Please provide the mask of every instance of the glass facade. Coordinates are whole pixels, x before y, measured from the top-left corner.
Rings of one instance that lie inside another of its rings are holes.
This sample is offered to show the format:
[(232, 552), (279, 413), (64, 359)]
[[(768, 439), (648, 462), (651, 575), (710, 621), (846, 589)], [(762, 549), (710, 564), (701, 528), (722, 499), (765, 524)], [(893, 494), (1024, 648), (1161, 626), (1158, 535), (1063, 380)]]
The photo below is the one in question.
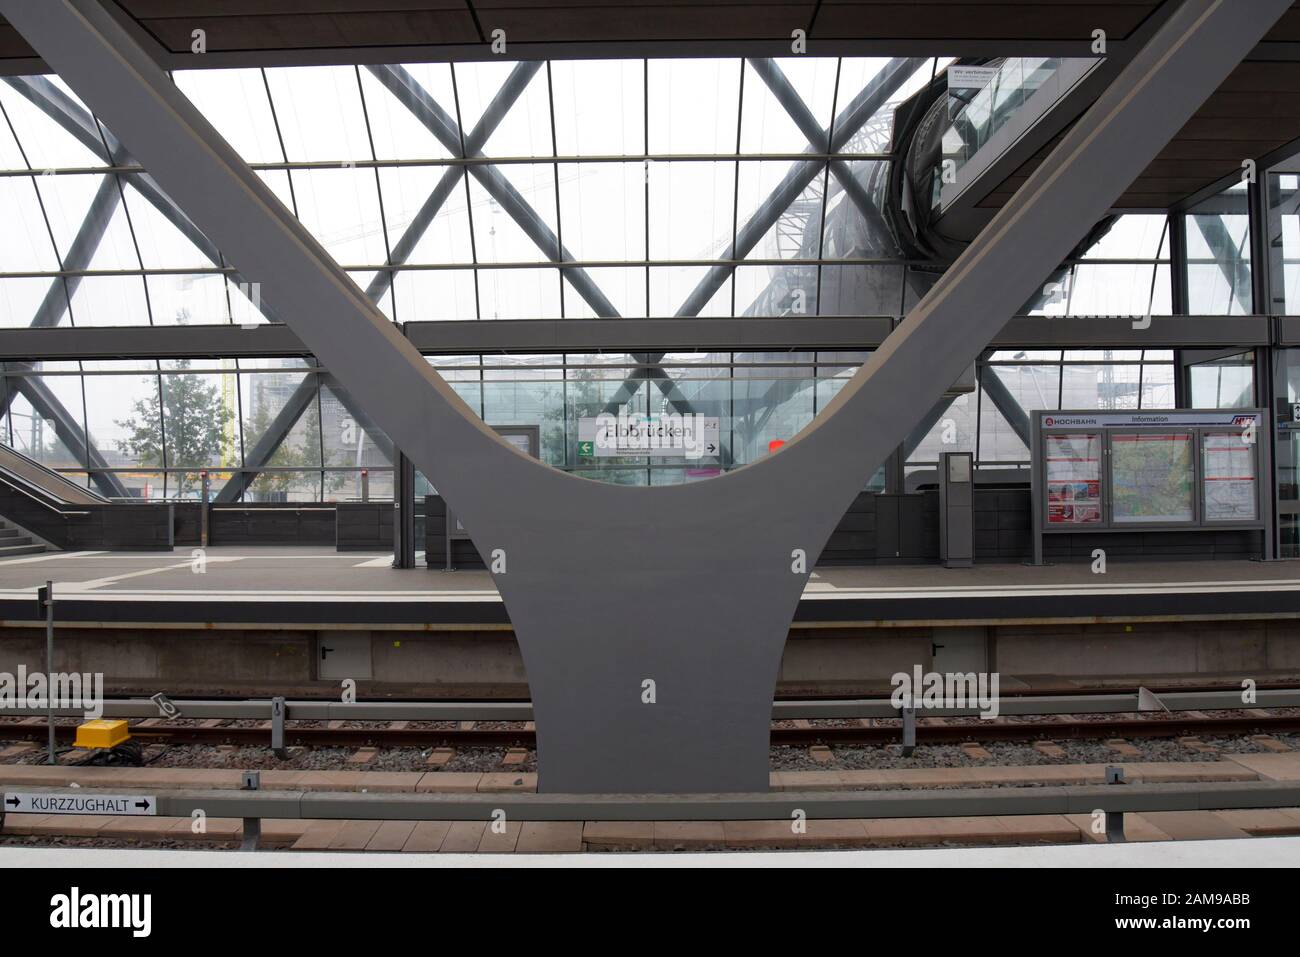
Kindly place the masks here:
[[(938, 77), (951, 60), (796, 57), (764, 70), (742, 59), (583, 61), (188, 71), (173, 79), (386, 315), (397, 321), (654, 317), (905, 316), (938, 276), (932, 264), (909, 259), (886, 226), (896, 107)], [(372, 497), (392, 494), (392, 444), (327, 373), (301, 359), (196, 359), (9, 362), (0, 372), (0, 438), (18, 450), (118, 498), (193, 498), (205, 470), (217, 491), (233, 476), (245, 501), (342, 500), (359, 497), (361, 470), (369, 470)], [(0, 79), (0, 201), (11, 227), (0, 232), (0, 327), (258, 324), (277, 318), (56, 76)], [(641, 484), (686, 481), (752, 462), (808, 423), (864, 360), (861, 352), (718, 353), (653, 355), (565, 354), (432, 357), (431, 362), (491, 425), (539, 425), (545, 462), (595, 479)], [(1159, 213), (1117, 216), (1054, 275), (1024, 311), (1039, 316), (1138, 316), (1173, 312), (1172, 229), (1183, 228), (1190, 313), (1249, 313), (1250, 259), (1244, 190), (1230, 189), (1176, 220)], [(1148, 351), (1012, 351), (986, 354), (975, 391), (946, 402), (905, 451), (908, 468), (928, 467), (944, 449), (972, 449), (983, 468), (1018, 465), (1028, 456), (1018, 420), (1037, 408), (1152, 408), (1173, 406), (1174, 353)], [(617, 408), (646, 415), (688, 409), (720, 419), (720, 453), (705, 463), (636, 457), (598, 460), (578, 454), (580, 420)], [(965, 159), (1061, 65), (1061, 60), (1003, 60), (998, 77), (963, 113)], [(1236, 390), (1241, 369), (1228, 360), (1193, 369), (1192, 395)]]
[(1189, 315), (1244, 315), (1254, 313), (1251, 269), (1250, 220), (1246, 182), (1240, 182), (1193, 207), (1183, 218), (1186, 247), (1186, 275)]
[(922, 473), (937, 466), (941, 452), (973, 451), (978, 468), (1029, 468), (1026, 414), (1033, 411), (1076, 410), (1168, 409), (1175, 406), (1173, 354), (1171, 350), (1106, 350), (1019, 350), (993, 351), (978, 366), (979, 387), (973, 392), (943, 401), (923, 438), (907, 447), (907, 472)]
[[(1297, 206), (1297, 198), (1300, 194), (1300, 174), (1290, 171), (1269, 174), (1270, 200), (1269, 247), (1271, 254), (1272, 311), (1277, 314), (1300, 315), (1300, 210)], [(1288, 165), (1294, 171), (1295, 158)]]
[(1279, 399), (1287, 406), (1278, 430), (1275, 452), (1276, 489), (1278, 520), (1278, 549), (1281, 558), (1300, 558), (1300, 436), (1297, 432), (1298, 423), (1294, 408), (1300, 403), (1300, 348), (1279, 350), (1275, 383)]
[(1169, 218), (1162, 214), (1130, 214), (1115, 217), (1080, 257), (1069, 260), (1042, 288), (1040, 295), (1026, 305), (1024, 312), (1029, 315), (1058, 316), (1126, 316), (1169, 315), (1173, 313)]
[[(895, 106), (927, 84), (949, 61), (798, 57), (779, 61), (763, 76), (745, 59), (438, 64), (181, 72), (173, 79), (386, 315), (397, 321), (778, 315), (903, 315), (906, 257), (864, 219), (879, 220)], [(297, 360), (198, 360), (10, 363), (4, 371), (4, 437), (14, 447), (118, 497), (193, 498), (205, 469), (218, 487), (231, 475), (245, 476), (244, 500), (286, 501), (355, 498), (361, 469), (372, 469), (371, 495), (391, 487), (391, 444), (325, 373)], [(0, 82), (0, 200), (19, 226), (0, 235), (0, 326), (130, 326), (268, 322), (276, 316), (57, 78), (15, 77)], [(541, 424), (546, 462), (609, 481), (672, 482), (745, 463), (805, 425), (862, 357), (723, 355), (458, 357), (436, 361), (476, 411), (492, 424)], [(584, 463), (575, 453), (577, 422), (615, 399), (627, 410), (691, 409), (723, 420), (722, 454), (701, 469), (641, 459)], [(863, 182), (874, 210), (859, 207)]]

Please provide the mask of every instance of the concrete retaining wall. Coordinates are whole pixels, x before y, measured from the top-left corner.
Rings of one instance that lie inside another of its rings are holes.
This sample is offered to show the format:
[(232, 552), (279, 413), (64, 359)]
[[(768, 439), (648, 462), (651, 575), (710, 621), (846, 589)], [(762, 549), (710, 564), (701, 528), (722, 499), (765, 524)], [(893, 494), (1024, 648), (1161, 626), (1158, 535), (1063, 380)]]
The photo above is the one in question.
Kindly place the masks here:
[[(371, 678), (357, 677), (359, 692), (417, 696), (527, 696), (527, 677), (513, 635), (508, 629), (439, 631), (365, 630), (155, 629), (59, 627), (56, 637), (56, 670), (103, 673), (109, 691), (128, 692), (318, 694), (338, 687), (338, 677), (321, 678), (319, 646), (357, 640), (367, 657)], [(987, 669), (1001, 673), (1003, 690), (1064, 685), (1071, 681), (1136, 676), (1148, 684), (1205, 674), (1257, 680), (1300, 675), (1300, 622), (1289, 620), (1159, 623), (1059, 626), (1000, 626), (987, 628)], [(937, 666), (933, 650), (970, 629), (918, 628), (798, 629), (792, 632), (781, 663), (780, 692), (798, 695), (815, 690), (847, 695), (887, 692), (890, 676), (919, 664), (927, 670)], [(34, 628), (4, 628), (0, 630), (0, 671), (44, 670), (44, 632)]]

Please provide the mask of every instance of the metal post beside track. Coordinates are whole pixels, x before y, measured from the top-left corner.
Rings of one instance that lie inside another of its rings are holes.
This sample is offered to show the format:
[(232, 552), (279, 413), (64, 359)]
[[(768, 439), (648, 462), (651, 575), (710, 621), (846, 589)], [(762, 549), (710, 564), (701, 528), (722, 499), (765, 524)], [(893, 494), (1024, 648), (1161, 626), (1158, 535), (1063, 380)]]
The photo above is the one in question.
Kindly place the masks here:
[(38, 590), (38, 602), (44, 608), (46, 624), (46, 696), (48, 731), (48, 752), (47, 763), (52, 765), (57, 763), (55, 736), (54, 671), (54, 611), (53, 582), (47, 580), (46, 585)]
[[(1120, 810), (1104, 810), (1105, 819), (1106, 837), (1108, 843), (1122, 843), (1126, 842), (1124, 826), (1124, 812)], [(1124, 771), (1122, 767), (1106, 767), (1105, 772), (1106, 785), (1125, 784)]]
[(285, 698), (281, 696), (271, 698), (271, 719), (272, 723), (271, 746), (276, 757), (282, 760), (287, 758), (287, 750), (285, 746), (285, 730), (286, 708)]
[[(240, 851), (254, 851), (258, 849), (261, 833), (261, 817), (243, 817), (243, 835)], [(241, 790), (260, 791), (260, 771), (244, 771)]]
[(900, 709), (902, 721), (903, 741), (902, 754), (909, 757), (916, 749), (916, 712), (914, 707), (905, 707)]
[(210, 529), (209, 503), (210, 499), (210, 477), (207, 471), (200, 472), (201, 482), (200, 525), (200, 545), (205, 548), (209, 545)]

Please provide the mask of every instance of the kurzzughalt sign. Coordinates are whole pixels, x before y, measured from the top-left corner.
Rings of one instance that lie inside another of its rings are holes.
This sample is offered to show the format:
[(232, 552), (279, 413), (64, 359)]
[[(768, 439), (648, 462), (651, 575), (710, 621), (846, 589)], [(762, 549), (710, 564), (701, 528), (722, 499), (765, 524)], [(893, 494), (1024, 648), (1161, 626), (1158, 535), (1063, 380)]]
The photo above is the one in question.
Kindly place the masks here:
[(135, 795), (44, 793), (6, 793), (3, 798), (3, 805), (7, 813), (63, 814), (72, 815), (152, 816), (156, 815), (157, 799), (152, 795)]

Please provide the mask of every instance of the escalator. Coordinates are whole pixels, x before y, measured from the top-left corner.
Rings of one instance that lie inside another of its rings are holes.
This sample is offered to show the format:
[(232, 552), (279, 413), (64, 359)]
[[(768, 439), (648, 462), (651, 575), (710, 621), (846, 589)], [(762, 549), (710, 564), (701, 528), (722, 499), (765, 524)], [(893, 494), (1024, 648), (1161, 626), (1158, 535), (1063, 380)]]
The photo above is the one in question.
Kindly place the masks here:
[(0, 480), (52, 505), (99, 505), (108, 504), (110, 500), (54, 471), (26, 456), (6, 446), (0, 445)]
[(66, 542), (68, 523), (84, 515), (87, 507), (108, 505), (111, 501), (9, 447), (0, 445), (0, 517), (0, 559), (48, 552), (51, 541), (62, 547)]

